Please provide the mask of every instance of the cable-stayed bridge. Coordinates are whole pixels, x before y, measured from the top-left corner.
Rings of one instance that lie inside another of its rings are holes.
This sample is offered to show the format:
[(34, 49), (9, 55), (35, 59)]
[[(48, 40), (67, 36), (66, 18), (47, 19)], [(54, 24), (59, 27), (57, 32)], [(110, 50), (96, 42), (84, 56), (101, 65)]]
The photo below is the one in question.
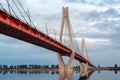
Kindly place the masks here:
[[(30, 18), (29, 14), (27, 13), (22, 5), (19, 0), (17, 0), (19, 4), (28, 17), (30, 22), (29, 23), (25, 23), (27, 22), (26, 18), (22, 14), (22, 12), (17, 5), (15, 1), (16, 0), (13, 0), (13, 2), (16, 8), (22, 16), (24, 20), (24, 21), (19, 18), (15, 12), (13, 8), (11, 8), (11, 6), (8, 0), (6, 0), (6, 1), (8, 5), (8, 9), (10, 10), (6, 10), (2, 4), (0, 3), (1, 8), (0, 9), (0, 33), (26, 42), (39, 46), (49, 50), (53, 51), (57, 53), (59, 67), (60, 71), (65, 72), (63, 71), (72, 72), (73, 70), (73, 65), (74, 59), (75, 59), (80, 62), (80, 70), (83, 71), (87, 71), (88, 67), (89, 66), (93, 67), (92, 63), (88, 60), (88, 56), (86, 51), (85, 40), (82, 40), (82, 45), (81, 54), (75, 51), (75, 46), (73, 38), (73, 33), (69, 17), (68, 7), (64, 8), (63, 6), (62, 11), (62, 19), (60, 29), (59, 41), (56, 40), (50, 37), (37, 29), (38, 28), (33, 27), (34, 24), (33, 23)], [(63, 41), (63, 37), (64, 27), (66, 27), (68, 35), (69, 47), (65, 46), (62, 42)], [(68, 56), (69, 58), (68, 64), (64, 64), (64, 62), (62, 56)], [(84, 53), (85, 57), (81, 55)], [(14, 14), (14, 15), (12, 14), (13, 12)]]

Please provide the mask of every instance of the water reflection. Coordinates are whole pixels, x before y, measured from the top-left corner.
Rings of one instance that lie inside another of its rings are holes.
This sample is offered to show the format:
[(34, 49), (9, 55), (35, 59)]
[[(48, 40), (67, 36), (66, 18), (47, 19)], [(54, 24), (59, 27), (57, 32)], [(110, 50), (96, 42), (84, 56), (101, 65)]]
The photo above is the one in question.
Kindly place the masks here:
[(63, 80), (67, 79), (70, 80), (74, 80), (74, 78), (72, 74), (66, 73), (59, 73), (59, 80)]
[[(64, 73), (63, 74), (59, 74), (59, 80), (63, 80), (67, 79), (70, 80), (74, 80), (74, 76), (72, 74)], [(87, 76), (86, 73), (81, 73), (80, 71), (79, 75), (80, 73), (79, 78), (78, 80), (89, 80), (89, 78), (92, 74), (94, 71), (89, 71), (91, 72), (88, 72)], [(77, 73), (77, 72), (76, 71), (76, 73)]]
[(42, 71), (38, 71), (40, 70), (36, 71), (37, 70), (33, 71), (35, 70), (30, 71), (24, 70), (18, 70), (20, 71), (14, 70), (9, 71), (7, 70), (1, 70), (0, 73), (1, 74), (5, 75), (10, 73), (11, 74), (49, 74), (54, 75), (55, 74), (59, 74), (59, 72), (57, 71), (44, 71), (46, 70)]
[(117, 74), (119, 72), (116, 70), (114, 70), (115, 74)]
[[(116, 74), (118, 74), (118, 71), (120, 71), (120, 70), (108, 70), (111, 71), (112, 71)], [(101, 71), (102, 70), (98, 70), (99, 75)]]
[(92, 75), (94, 71), (92, 71), (88, 72), (88, 75), (81, 76), (83, 75), (81, 73), (80, 76), (78, 80), (89, 80), (90, 76)]
[[(25, 70), (17, 70), (19, 71), (13, 70), (9, 70), (11, 71), (5, 70), (0, 70), (0, 74), (3, 74), (0, 76), (5, 75), (9, 76), (7, 75), (9, 74), (16, 74), (16, 76), (20, 74), (25, 75), (27, 77), (29, 73), (29, 76), (34, 74), (34, 75), (38, 74), (38, 76), (48, 74), (48, 76), (49, 76), (53, 77), (58, 76), (57, 79), (54, 80), (91, 80), (90, 79), (91, 75), (95, 72), (91, 71), (89, 71), (88, 74), (87, 76), (85, 73), (78, 72), (80, 71), (76, 71), (73, 73), (78, 74), (77, 77), (77, 79), (76, 78), (75, 74), (74, 76), (71, 74), (66, 73), (68, 74), (65, 73), (60, 73), (56, 70), (57, 71), (49, 71), (43, 70), (45, 71), (38, 70), (40, 71), (34, 70), (29, 71)], [(114, 70), (115, 74), (118, 74), (118, 71), (116, 70)], [(95, 73), (102, 74), (101, 71), (99, 71)], [(30, 80), (35, 80), (31, 78)], [(39, 78), (37, 79), (39, 80)], [(17, 80), (16, 78), (15, 80)]]

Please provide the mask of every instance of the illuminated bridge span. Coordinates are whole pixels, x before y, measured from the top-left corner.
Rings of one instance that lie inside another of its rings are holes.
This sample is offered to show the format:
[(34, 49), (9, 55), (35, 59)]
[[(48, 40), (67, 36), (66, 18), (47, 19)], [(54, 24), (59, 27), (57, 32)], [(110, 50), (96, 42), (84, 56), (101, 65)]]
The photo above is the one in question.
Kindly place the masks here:
[[(83, 71), (85, 69), (81, 68), (84, 66), (81, 63), (84, 63), (90, 66), (94, 66), (89, 62), (89, 60), (83, 57), (79, 54), (74, 51), (73, 47), (74, 47), (71, 34), (70, 23), (68, 16), (68, 8), (63, 8), (62, 18), (60, 34), (60, 42), (57, 41), (51, 38), (45, 34), (39, 31), (28, 24), (25, 23), (19, 19), (14, 17), (15, 16), (10, 15), (7, 11), (3, 10), (0, 10), (0, 33), (1, 33), (8, 36), (13, 37), (20, 40), (36, 45), (47, 49), (52, 51), (57, 52), (57, 55), (59, 63), (59, 68), (64, 71), (66, 71), (67, 69), (67, 71), (71, 70), (72, 67), (73, 69), (73, 60), (74, 58), (80, 62), (80, 69)], [(65, 21), (66, 21), (67, 25), (68, 23), (68, 28), (69, 34), (71, 45), (72, 48), (69, 48), (65, 46), (61, 43), (62, 39), (62, 36), (61, 38), (63, 31), (63, 29)], [(62, 61), (61, 56), (65, 55), (63, 56), (69, 56), (70, 58), (70, 59), (68, 63), (68, 65), (64, 64)], [(85, 71), (87, 69), (86, 67)]]

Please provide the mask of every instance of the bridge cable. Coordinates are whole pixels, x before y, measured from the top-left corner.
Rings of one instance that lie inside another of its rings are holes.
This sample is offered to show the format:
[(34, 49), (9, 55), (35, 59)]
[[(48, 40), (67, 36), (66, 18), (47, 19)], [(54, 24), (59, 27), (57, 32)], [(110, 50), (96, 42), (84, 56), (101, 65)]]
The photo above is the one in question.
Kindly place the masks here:
[(12, 7), (10, 7), (13, 13), (18, 20), (19, 18), (15, 12)]
[(13, 9), (10, 4), (10, 1), (8, 0), (5, 1), (7, 2), (9, 11), (8, 11), (11, 16), (13, 11), (13, 15), (15, 15), (15, 17), (19, 19), (19, 18)]
[(49, 36), (47, 25), (48, 24), (45, 24), (47, 36)]
[(6, 11), (2, 4), (0, 3), (1, 8), (6, 12)]
[(56, 35), (55, 28), (53, 31), (54, 35), (54, 39), (56, 40)]
[[(78, 45), (78, 42), (77, 42), (75, 34), (72, 27), (71, 28), (71, 32), (72, 30), (74, 41), (77, 43), (75, 45), (78, 51), (80, 51), (80, 49)], [(70, 22), (70, 21), (69, 20), (69, 22)], [(71, 24), (70, 25), (71, 27)]]
[(29, 18), (30, 24), (31, 26), (31, 23), (34, 27), (35, 28), (36, 28), (30, 17), (29, 9), (27, 13), (25, 9), (19, 0), (17, 0), (18, 4), (20, 5), (24, 12), (27, 16)]
[(28, 23), (26, 19), (19, 8), (14, 0), (13, 1), (13, 2), (17, 9), (20, 13), (23, 18), (28, 25)]
[(29, 11), (28, 9), (28, 15), (29, 21), (29, 25), (32, 26), (32, 24), (30, 23), (32, 23)]
[(11, 16), (11, 12), (9, 0), (6, 0), (8, 7), (8, 11)]
[(73, 33), (74, 41), (75, 41), (77, 50), (80, 51), (80, 47), (78, 46), (78, 42), (76, 38), (75, 34), (72, 28), (71, 26), (71, 28)]
[[(17, 0), (18, 4), (20, 5), (24, 12), (27, 16), (29, 18), (30, 24), (31, 26), (31, 23), (34, 27), (34, 29), (36, 29), (38, 31), (36, 27), (32, 21), (30, 17), (30, 14), (28, 10), (28, 14), (25, 9), (19, 0)], [(46, 29), (47, 35), (49, 35), (48, 31), (47, 24), (44, 25), (46, 25)]]

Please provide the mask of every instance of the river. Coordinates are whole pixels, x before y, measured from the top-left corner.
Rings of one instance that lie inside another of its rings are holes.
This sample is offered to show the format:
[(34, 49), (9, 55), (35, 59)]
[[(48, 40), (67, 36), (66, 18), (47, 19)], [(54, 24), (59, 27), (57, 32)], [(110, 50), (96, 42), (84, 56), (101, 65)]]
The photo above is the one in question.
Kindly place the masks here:
[(79, 71), (74, 71), (73, 75), (70, 75), (66, 77), (65, 75), (59, 75), (59, 72), (57, 71), (36, 71), (38, 72), (34, 71), (0, 71), (0, 80), (120, 80), (120, 71), (115, 71), (117, 72), (111, 71), (101, 71), (87, 72), (89, 73), (87, 77), (83, 72), (82, 76)]

